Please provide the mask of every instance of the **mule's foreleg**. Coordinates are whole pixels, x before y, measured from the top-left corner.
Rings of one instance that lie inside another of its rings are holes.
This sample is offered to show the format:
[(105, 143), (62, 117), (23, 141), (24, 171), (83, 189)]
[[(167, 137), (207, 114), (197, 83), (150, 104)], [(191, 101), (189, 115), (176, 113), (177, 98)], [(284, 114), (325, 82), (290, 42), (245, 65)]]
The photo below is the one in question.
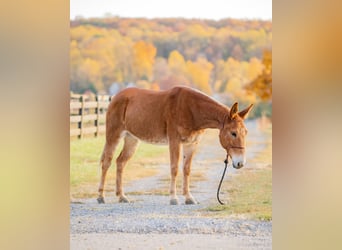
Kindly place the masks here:
[(186, 144), (184, 145), (183, 146), (183, 157), (184, 155), (183, 164), (183, 194), (185, 197), (185, 204), (195, 204), (197, 203), (195, 199), (192, 196), (189, 189), (190, 176), (192, 160), (196, 149), (197, 144)]
[(125, 196), (123, 191), (122, 184), (122, 176), (123, 170), (128, 161), (133, 155), (136, 149), (138, 144), (138, 140), (127, 134), (124, 141), (124, 146), (121, 152), (116, 161), (117, 165), (116, 184), (116, 194), (119, 198), (119, 202), (129, 202), (128, 198)]
[(178, 200), (176, 192), (176, 180), (178, 172), (179, 161), (180, 155), (180, 149), (181, 145), (179, 142), (175, 141), (171, 141), (169, 142), (170, 158), (171, 176), (170, 191), (170, 204), (172, 205), (176, 205), (178, 204)]

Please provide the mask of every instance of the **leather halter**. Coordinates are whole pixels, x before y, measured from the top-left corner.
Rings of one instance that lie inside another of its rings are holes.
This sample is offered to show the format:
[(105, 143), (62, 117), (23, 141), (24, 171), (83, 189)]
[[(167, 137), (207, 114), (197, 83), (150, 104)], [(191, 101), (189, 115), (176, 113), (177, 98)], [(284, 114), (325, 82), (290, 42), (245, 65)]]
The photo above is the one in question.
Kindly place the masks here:
[[(228, 152), (230, 148), (245, 149), (245, 147), (239, 146), (231, 146), (228, 148)], [(222, 126), (222, 130), (224, 128), (225, 124), (225, 122), (223, 122)], [(227, 119), (227, 117), (226, 119), (227, 115), (224, 116), (224, 121)]]
[(230, 148), (244, 149), (245, 149), (245, 147), (237, 146), (231, 146)]
[(219, 184), (217, 191), (217, 198), (218, 202), (222, 205), (224, 205), (227, 203), (222, 202), (220, 199), (219, 195), (221, 187), (222, 182), (224, 178), (226, 170), (228, 165), (229, 151), (231, 148), (244, 149), (245, 149), (245, 147), (239, 146), (231, 146), (228, 150), (226, 158), (224, 161), (225, 165), (223, 173), (220, 181)]

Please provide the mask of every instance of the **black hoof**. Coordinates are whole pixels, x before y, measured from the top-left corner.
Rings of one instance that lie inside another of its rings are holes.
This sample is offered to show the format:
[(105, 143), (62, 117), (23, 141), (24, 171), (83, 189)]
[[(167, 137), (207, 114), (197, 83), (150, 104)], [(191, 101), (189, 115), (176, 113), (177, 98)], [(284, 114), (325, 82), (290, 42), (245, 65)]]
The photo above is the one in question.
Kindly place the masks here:
[(119, 203), (130, 203), (129, 199), (127, 197), (123, 196), (119, 198)]
[(97, 200), (99, 204), (104, 204), (105, 202), (103, 197), (98, 197)]
[(186, 205), (198, 204), (198, 202), (193, 199), (186, 199), (185, 202)]
[(170, 201), (170, 205), (178, 205), (178, 199), (171, 199)]

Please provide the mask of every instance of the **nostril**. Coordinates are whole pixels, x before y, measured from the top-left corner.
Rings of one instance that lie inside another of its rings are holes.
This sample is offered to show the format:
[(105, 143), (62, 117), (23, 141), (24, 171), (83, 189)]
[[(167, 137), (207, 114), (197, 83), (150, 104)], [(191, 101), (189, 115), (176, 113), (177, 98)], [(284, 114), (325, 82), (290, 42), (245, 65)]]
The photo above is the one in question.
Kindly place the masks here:
[(238, 162), (238, 167), (242, 167), (243, 166), (242, 162)]

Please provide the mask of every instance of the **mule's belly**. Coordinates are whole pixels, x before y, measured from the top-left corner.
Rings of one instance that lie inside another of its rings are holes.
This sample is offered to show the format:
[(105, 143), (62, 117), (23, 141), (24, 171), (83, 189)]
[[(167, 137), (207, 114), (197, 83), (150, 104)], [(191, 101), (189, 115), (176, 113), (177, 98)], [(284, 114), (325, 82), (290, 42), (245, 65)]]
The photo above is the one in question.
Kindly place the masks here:
[(143, 141), (147, 143), (163, 145), (167, 145), (168, 143), (168, 141), (167, 136), (155, 136), (157, 135), (151, 136), (145, 136), (142, 134), (132, 132), (132, 131), (127, 130), (123, 132), (126, 133), (127, 133), (137, 139)]
[(167, 129), (167, 123), (164, 115), (165, 107), (160, 99), (153, 95), (144, 97), (143, 96), (131, 98), (127, 107), (124, 124), (125, 124), (125, 130), (138, 139), (149, 143), (158, 144), (168, 144)]

